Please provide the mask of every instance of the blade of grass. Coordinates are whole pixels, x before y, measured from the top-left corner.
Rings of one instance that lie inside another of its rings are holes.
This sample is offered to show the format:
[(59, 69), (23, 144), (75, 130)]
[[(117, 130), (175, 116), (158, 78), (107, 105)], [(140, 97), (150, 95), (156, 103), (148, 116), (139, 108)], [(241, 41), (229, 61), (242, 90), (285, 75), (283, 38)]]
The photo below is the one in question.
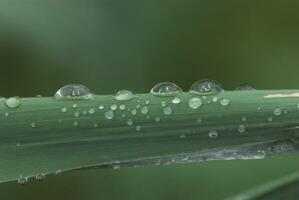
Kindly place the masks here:
[[(96, 96), (92, 99), (84, 100), (75, 99), (71, 100), (58, 100), (50, 97), (22, 98), (20, 107), (14, 108), (7, 107), (4, 99), (0, 104), (0, 165), (0, 181), (5, 182), (19, 179), (23, 182), (24, 177), (32, 177), (70, 170), (95, 167), (114, 167), (131, 166), (147, 164), (164, 164), (211, 160), (255, 159), (298, 152), (298, 123), (299, 111), (297, 107), (298, 99), (296, 90), (284, 90), (280, 91), (226, 91), (217, 95), (201, 97), (202, 104), (198, 109), (194, 109), (189, 106), (189, 100), (196, 95), (183, 92), (176, 96), (182, 101), (177, 104), (172, 103), (173, 97), (160, 97), (149, 94), (138, 94), (134, 99), (127, 101), (117, 101), (110, 95)], [(115, 110), (115, 105), (120, 108)]]

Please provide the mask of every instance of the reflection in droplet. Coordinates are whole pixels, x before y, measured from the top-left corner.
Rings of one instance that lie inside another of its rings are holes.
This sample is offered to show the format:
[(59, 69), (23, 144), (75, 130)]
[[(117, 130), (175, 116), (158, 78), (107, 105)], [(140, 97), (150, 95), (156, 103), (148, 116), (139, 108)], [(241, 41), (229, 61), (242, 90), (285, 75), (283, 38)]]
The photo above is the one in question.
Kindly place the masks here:
[(189, 91), (190, 93), (202, 95), (214, 95), (219, 93), (223, 91), (223, 89), (221, 85), (217, 82), (213, 80), (203, 79), (205, 80), (200, 80), (194, 83), (191, 87)]
[(152, 88), (151, 93), (158, 96), (172, 96), (177, 94), (181, 92), (182, 90), (181, 88), (173, 83), (167, 82), (162, 82), (157, 84)]

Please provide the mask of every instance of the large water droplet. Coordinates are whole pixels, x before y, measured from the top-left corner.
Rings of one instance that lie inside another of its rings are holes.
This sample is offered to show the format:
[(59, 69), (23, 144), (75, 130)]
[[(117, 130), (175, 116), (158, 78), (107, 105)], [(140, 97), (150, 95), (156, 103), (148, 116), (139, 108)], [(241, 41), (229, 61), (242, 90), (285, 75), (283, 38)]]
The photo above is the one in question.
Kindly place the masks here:
[(114, 97), (116, 100), (123, 101), (129, 100), (134, 98), (134, 95), (131, 91), (127, 90), (121, 90), (117, 92)]
[(197, 109), (202, 106), (202, 100), (201, 99), (197, 97), (194, 97), (190, 99), (189, 102), (189, 106), (193, 109)]
[(166, 107), (163, 109), (163, 113), (166, 115), (171, 115), (172, 113), (172, 108), (170, 107)]
[(90, 90), (90, 89), (85, 86), (78, 84), (70, 84), (65, 86), (64, 86), (57, 91), (55, 95), (55, 98), (59, 99), (62, 98), (80, 98), (89, 99), (93, 97), (94, 95)]
[(249, 91), (256, 90), (255, 87), (250, 84), (246, 83), (242, 84), (236, 87), (235, 90), (242, 91)]
[(190, 93), (204, 95), (210, 95), (217, 94), (223, 91), (222, 85), (217, 82), (213, 80), (203, 79), (205, 80), (200, 80), (194, 83), (191, 87), (189, 91)]
[(22, 103), (19, 97), (12, 97), (8, 99), (7, 99), (5, 103), (7, 107), (11, 108), (15, 108), (19, 107)]
[(105, 113), (105, 117), (108, 119), (113, 119), (114, 117), (114, 112), (110, 110), (106, 112)]
[(172, 96), (177, 94), (183, 91), (182, 90), (180, 87), (173, 83), (167, 82), (162, 82), (157, 84), (151, 89), (151, 93), (158, 96)]

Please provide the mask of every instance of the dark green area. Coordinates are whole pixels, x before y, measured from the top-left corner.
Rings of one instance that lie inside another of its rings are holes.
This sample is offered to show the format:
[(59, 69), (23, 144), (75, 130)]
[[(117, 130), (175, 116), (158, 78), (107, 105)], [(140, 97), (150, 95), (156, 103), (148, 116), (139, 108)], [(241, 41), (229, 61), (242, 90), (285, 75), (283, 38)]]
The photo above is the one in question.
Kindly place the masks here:
[[(199, 1), (185, 0), (121, 1), (95, 0), (74, 2), (26, 0), (22, 1), (4, 0), (0, 2), (0, 96), (33, 96), (40, 94), (46, 96), (53, 95), (60, 86), (72, 82), (85, 84), (98, 94), (108, 94), (124, 88), (137, 92), (146, 92), (158, 81), (172, 81), (187, 90), (194, 81), (204, 78), (216, 79), (228, 89), (232, 89), (240, 83), (249, 82), (261, 89), (287, 89), (298, 88), (299, 60), (299, 2), (295, 0), (277, 1), (240, 1), (236, 0), (220, 1), (211, 0)], [(0, 197), (4, 199), (156, 199), (220, 199), (237, 193), (298, 169), (299, 158), (288, 158), (253, 161), (235, 161), (215, 162), (163, 167), (148, 167), (137, 169), (80, 171), (56, 177), (48, 177), (42, 182), (31, 182), (23, 187), (15, 183), (0, 184)]]

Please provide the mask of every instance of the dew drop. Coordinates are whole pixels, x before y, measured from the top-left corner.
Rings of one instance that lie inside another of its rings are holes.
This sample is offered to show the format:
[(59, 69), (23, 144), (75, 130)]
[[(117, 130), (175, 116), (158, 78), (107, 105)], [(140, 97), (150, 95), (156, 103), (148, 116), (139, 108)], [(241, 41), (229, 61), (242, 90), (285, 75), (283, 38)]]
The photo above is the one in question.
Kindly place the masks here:
[(166, 101), (161, 101), (161, 106), (164, 107), (168, 104), (167, 103)]
[(134, 125), (133, 124), (133, 120), (132, 119), (128, 119), (127, 121), (127, 125), (130, 126)]
[(126, 105), (123, 104), (119, 106), (120, 110), (125, 110), (126, 109)]
[(244, 133), (246, 130), (246, 129), (245, 125), (242, 124), (238, 126), (238, 130), (240, 133)]
[(161, 120), (161, 118), (159, 117), (155, 117), (155, 121), (158, 122), (162, 121)]
[(62, 107), (64, 108), (61, 108), (61, 112), (66, 113), (67, 112), (67, 108), (66, 107)]
[(201, 107), (202, 105), (202, 100), (201, 99), (197, 97), (194, 97), (190, 99), (189, 102), (189, 107), (193, 109), (197, 109)]
[(235, 90), (240, 91), (251, 91), (256, 90), (255, 87), (250, 84), (246, 83), (242, 84), (236, 87)]
[(210, 130), (209, 133), (209, 137), (213, 139), (218, 137), (218, 132), (215, 130)]
[(221, 99), (220, 102), (221, 105), (224, 106), (228, 106), (230, 104), (230, 100), (228, 99)]
[(245, 121), (243, 122), (247, 121), (247, 118), (246, 117), (242, 117), (242, 121)]
[(41, 174), (37, 174), (35, 177), (36, 179), (40, 181), (44, 179), (45, 178), (45, 174), (43, 173), (39, 173)]
[(96, 114), (94, 113), (96, 112), (94, 108), (90, 108), (88, 112), (88, 113), (92, 115), (92, 114)]
[(36, 123), (34, 122), (33, 122), (29, 125), (33, 128), (37, 127), (36, 126)]
[(163, 113), (166, 115), (171, 115), (172, 113), (172, 108), (170, 107), (166, 107), (163, 109)]
[(150, 104), (150, 101), (148, 100), (146, 100), (145, 104), (146, 102), (146, 105)]
[(105, 117), (108, 119), (113, 119), (114, 117), (114, 113), (111, 109), (109, 112), (108, 110), (105, 114)]
[(76, 111), (76, 113), (75, 111), (73, 115), (75, 116), (73, 117), (79, 117), (80, 116), (80, 112)]
[(173, 83), (169, 82), (162, 82), (157, 84), (151, 89), (151, 93), (154, 95), (161, 96), (173, 96), (183, 91), (182, 90), (180, 87)]
[(116, 104), (113, 104), (113, 106), (112, 104), (110, 108), (112, 108), (110, 109), (114, 111), (117, 110), (118, 106)]
[(275, 108), (273, 112), (274, 115), (278, 116), (282, 114), (282, 109), (280, 108)]
[(172, 103), (174, 104), (178, 104), (181, 103), (181, 99), (178, 97), (174, 97), (176, 98), (172, 99)]
[(79, 125), (78, 121), (74, 121), (73, 124), (74, 127), (77, 127)]
[(9, 115), (8, 111), (7, 113), (6, 111), (4, 114), (5, 117), (8, 117)]
[(117, 92), (114, 97), (116, 100), (123, 101), (130, 100), (134, 98), (134, 95), (131, 91), (127, 90), (121, 90)]
[(72, 104), (74, 105), (71, 107), (76, 108), (79, 106), (77, 104)]
[(136, 126), (136, 131), (140, 131), (141, 130), (141, 126)]
[(94, 123), (93, 126), (94, 128), (98, 128), (98, 124), (96, 123)]
[(93, 97), (94, 97), (94, 95), (90, 90), (90, 89), (85, 86), (78, 84), (71, 84), (64, 86), (57, 91), (55, 95), (55, 98), (59, 99), (64, 98), (80, 98), (89, 99)]
[(273, 120), (273, 117), (268, 117), (267, 121), (268, 120), (270, 122), (274, 121)]
[(137, 110), (136, 109), (132, 109), (134, 110), (131, 110), (131, 114), (136, 115), (137, 114)]
[(99, 109), (102, 110), (105, 108), (104, 105), (100, 104), (102, 105), (99, 105)]
[(23, 177), (22, 174), (18, 179), (18, 183), (23, 185), (27, 183), (28, 182), (28, 178), (27, 177)]
[(218, 100), (218, 97), (214, 96), (216, 97), (213, 97), (212, 101), (215, 102), (219, 101)]
[(223, 91), (222, 85), (217, 82), (213, 80), (203, 79), (205, 80), (200, 80), (194, 83), (191, 87), (189, 91), (190, 93), (204, 95), (210, 95), (217, 94)]
[(7, 107), (11, 108), (15, 108), (19, 107), (22, 103), (19, 97), (10, 97), (12, 98), (8, 98), (5, 103)]
[(146, 114), (150, 111), (149, 110), (147, 106), (141, 108), (141, 113)]

